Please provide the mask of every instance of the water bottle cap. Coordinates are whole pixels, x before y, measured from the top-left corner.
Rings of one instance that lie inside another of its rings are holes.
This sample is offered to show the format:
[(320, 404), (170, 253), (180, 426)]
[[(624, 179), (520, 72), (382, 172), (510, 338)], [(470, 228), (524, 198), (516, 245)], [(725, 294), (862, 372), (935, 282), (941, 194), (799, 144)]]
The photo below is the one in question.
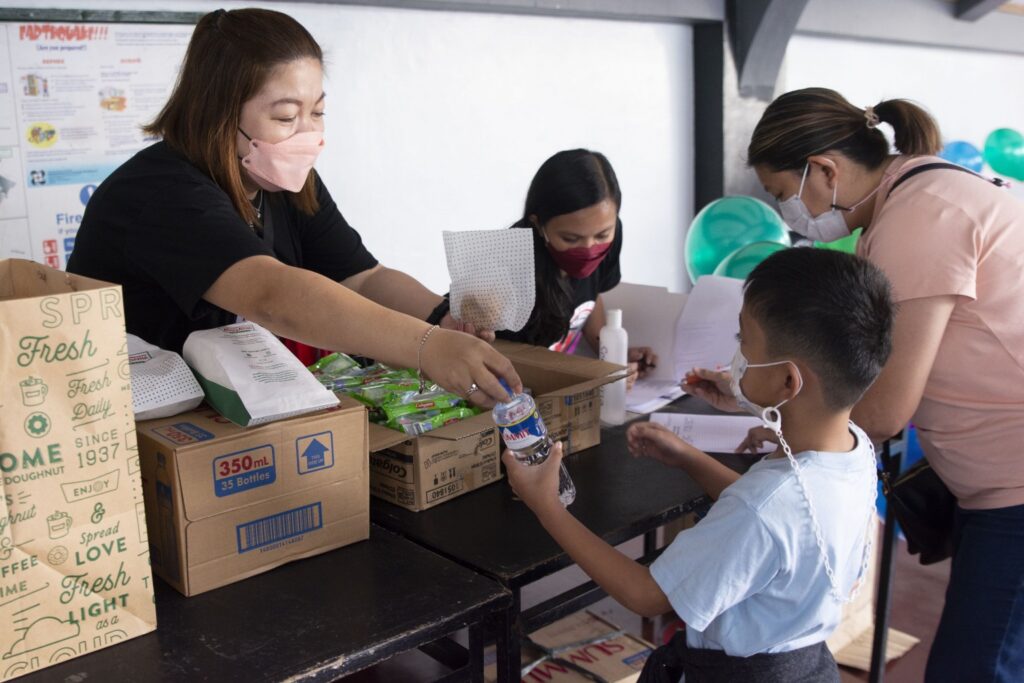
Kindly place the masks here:
[(606, 326), (612, 328), (622, 328), (622, 309), (606, 309)]
[(510, 397), (514, 396), (514, 392), (513, 392), (508, 384), (505, 379), (499, 377), (499, 382), (506, 391)]

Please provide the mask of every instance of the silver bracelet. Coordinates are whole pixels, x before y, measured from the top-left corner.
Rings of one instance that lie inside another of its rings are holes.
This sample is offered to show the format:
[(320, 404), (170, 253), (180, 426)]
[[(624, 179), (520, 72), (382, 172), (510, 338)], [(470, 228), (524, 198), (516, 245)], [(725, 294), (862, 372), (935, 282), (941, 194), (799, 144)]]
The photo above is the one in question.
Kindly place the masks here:
[(433, 325), (426, 331), (421, 339), (418, 349), (417, 356), (417, 372), (419, 380), (419, 393), (423, 393), (425, 391), (427, 379), (424, 376), (422, 370), (422, 354), (424, 346), (426, 342), (433, 332), (434, 330), (438, 329), (438, 325)]

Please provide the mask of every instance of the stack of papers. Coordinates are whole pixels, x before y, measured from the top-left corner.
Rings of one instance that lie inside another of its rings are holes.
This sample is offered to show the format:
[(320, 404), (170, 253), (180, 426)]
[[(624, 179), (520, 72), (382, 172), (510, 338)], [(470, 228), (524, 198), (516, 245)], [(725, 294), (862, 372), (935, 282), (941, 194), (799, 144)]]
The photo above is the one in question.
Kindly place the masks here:
[(739, 315), (742, 304), (742, 280), (710, 275), (706, 275), (699, 278), (689, 294), (684, 308), (677, 322), (674, 347), (674, 368), (676, 377), (681, 379), (694, 367), (715, 369), (729, 366), (737, 345), (736, 336), (739, 331)]
[[(762, 426), (762, 421), (757, 417), (745, 415), (703, 415), (668, 413), (656, 413), (650, 417), (651, 422), (663, 424), (681, 438), (700, 450), (709, 453), (733, 453), (746, 436), (751, 428)], [(759, 453), (771, 453), (776, 449), (775, 445), (766, 441)]]
[(661, 380), (652, 378), (638, 379), (632, 388), (626, 395), (626, 409), (631, 412), (647, 414), (664, 407), (676, 399), (680, 398), (684, 393), (678, 382), (670, 380)]

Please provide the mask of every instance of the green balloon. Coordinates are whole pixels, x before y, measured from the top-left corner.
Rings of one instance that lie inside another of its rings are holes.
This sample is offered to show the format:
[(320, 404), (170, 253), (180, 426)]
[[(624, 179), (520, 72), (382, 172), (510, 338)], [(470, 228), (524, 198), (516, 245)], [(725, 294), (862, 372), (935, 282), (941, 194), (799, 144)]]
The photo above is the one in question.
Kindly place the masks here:
[(741, 279), (745, 279), (755, 267), (769, 256), (779, 251), (790, 248), (786, 245), (777, 242), (759, 241), (738, 248), (723, 259), (714, 270), (714, 275)]
[(844, 252), (855, 255), (857, 242), (863, 230), (862, 228), (857, 228), (848, 236), (829, 242), (814, 241), (814, 247), (819, 248)]
[(986, 139), (984, 149), (984, 158), (991, 168), (999, 174), (1019, 180), (1024, 180), (1024, 137), (1016, 129), (1002, 128), (991, 132)]
[(786, 246), (790, 245), (788, 229), (777, 212), (765, 203), (755, 198), (746, 196), (730, 196), (713, 201), (703, 208), (694, 219), (687, 234), (684, 253), (685, 264), (691, 281), (695, 281), (702, 275), (713, 273), (724, 258), (741, 247), (756, 242), (773, 242)]

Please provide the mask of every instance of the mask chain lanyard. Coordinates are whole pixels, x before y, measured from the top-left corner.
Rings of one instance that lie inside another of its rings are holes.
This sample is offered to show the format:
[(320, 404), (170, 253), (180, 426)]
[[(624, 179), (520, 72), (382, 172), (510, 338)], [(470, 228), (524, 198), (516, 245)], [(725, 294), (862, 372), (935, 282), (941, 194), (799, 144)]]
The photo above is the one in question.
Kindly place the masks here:
[[(877, 476), (870, 477), (870, 502), (865, 533), (866, 537), (859, 574), (849, 596), (845, 597), (840, 593), (837, 579), (828, 558), (820, 526), (802, 474), (802, 469), (795, 459), (791, 449), (781, 433), (781, 415), (776, 407), (764, 408), (762, 415), (763, 422), (776, 434), (790, 464), (806, 506), (822, 561), (830, 583), (832, 597), (839, 603), (848, 603), (854, 601), (863, 585), (868, 568), (874, 536), (873, 521), (877, 491)], [(876, 471), (874, 445), (868, 440), (870, 456), (872, 463), (872, 472)], [(861, 437), (857, 436), (858, 442)]]

